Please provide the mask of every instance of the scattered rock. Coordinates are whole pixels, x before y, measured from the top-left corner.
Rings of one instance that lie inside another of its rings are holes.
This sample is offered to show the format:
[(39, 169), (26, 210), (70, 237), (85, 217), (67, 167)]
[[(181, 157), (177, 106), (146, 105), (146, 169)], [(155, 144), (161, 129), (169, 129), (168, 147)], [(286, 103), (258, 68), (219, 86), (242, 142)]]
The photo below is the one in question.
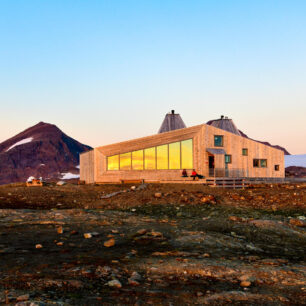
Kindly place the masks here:
[(136, 234), (139, 235), (143, 235), (147, 233), (147, 229), (141, 229), (137, 231)]
[(154, 237), (162, 237), (163, 235), (163, 234), (159, 232), (151, 231), (149, 234)]
[(136, 191), (136, 186), (131, 186), (131, 188), (130, 189), (134, 191), (135, 189)]
[(251, 282), (249, 281), (241, 281), (240, 286), (243, 287), (249, 287), (251, 284)]
[(85, 238), (87, 239), (92, 238), (92, 234), (90, 233), (84, 233), (84, 238)]
[(115, 279), (113, 280), (112, 280), (106, 283), (106, 285), (107, 285), (114, 288), (121, 288), (122, 286), (122, 285), (119, 280)]
[(131, 276), (128, 280), (129, 285), (136, 286), (140, 285), (140, 282), (142, 278), (140, 274), (139, 273), (134, 271)]
[(203, 197), (199, 200), (203, 203), (209, 203), (213, 204), (217, 201), (215, 201), (215, 197), (212, 195), (207, 195)]
[(230, 221), (239, 222), (243, 221), (243, 219), (239, 217), (235, 216), (229, 216), (228, 218)]
[(43, 248), (44, 247), (40, 244), (36, 244), (35, 247), (37, 249)]
[(159, 193), (156, 193), (154, 194), (155, 198), (161, 198), (162, 196), (162, 194), (158, 192)]
[(274, 212), (277, 211), (277, 206), (276, 205), (272, 205), (271, 207)]
[(113, 238), (110, 239), (104, 242), (104, 246), (107, 247), (111, 247), (115, 245), (115, 239)]
[(290, 219), (289, 223), (292, 225), (300, 227), (306, 227), (306, 222), (300, 219), (292, 219), (294, 218)]
[(105, 277), (109, 275), (112, 271), (112, 269), (108, 266), (98, 266), (95, 272), (95, 274), (101, 277)]
[(25, 294), (25, 295), (18, 296), (16, 299), (16, 301), (20, 302), (29, 300), (30, 297), (29, 294)]
[(57, 228), (57, 233), (59, 234), (63, 234), (63, 227), (61, 226)]
[(68, 184), (64, 181), (59, 181), (55, 184), (58, 186), (62, 186)]

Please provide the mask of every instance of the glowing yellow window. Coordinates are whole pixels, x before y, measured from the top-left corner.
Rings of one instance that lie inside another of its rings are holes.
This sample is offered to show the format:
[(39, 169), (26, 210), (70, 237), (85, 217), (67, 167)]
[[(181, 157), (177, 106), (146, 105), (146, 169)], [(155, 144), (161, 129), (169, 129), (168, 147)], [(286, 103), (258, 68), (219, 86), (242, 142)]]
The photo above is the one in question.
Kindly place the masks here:
[(135, 170), (143, 170), (143, 150), (140, 150), (132, 152), (132, 169)]
[(123, 153), (125, 154), (120, 154), (120, 170), (131, 170), (131, 153)]
[(144, 150), (145, 162), (145, 169), (148, 170), (155, 170), (156, 168), (156, 154), (155, 147), (151, 148), (149, 148)]
[(162, 170), (168, 169), (168, 144), (156, 147), (157, 151), (157, 169)]
[(169, 144), (169, 169), (180, 169), (180, 142), (175, 142), (177, 143), (173, 143)]
[(107, 158), (108, 171), (109, 170), (119, 170), (119, 155), (114, 155), (116, 156), (111, 156)]
[(193, 143), (192, 139), (190, 139), (181, 142), (181, 165), (182, 169), (192, 169), (193, 167)]

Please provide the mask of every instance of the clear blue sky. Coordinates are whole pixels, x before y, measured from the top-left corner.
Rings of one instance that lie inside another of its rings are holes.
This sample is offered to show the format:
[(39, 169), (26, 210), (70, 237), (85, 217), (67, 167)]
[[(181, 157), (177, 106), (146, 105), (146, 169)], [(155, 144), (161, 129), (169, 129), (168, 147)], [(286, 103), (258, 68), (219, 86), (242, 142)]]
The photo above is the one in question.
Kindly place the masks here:
[(174, 109), (180, 113), (187, 126), (204, 123), (223, 114), (233, 118), (237, 126), (251, 137), (284, 146), (293, 154), (306, 153), (306, 1), (256, 0), (169, 1), (165, 0), (132, 1), (24, 0), (0, 0), (0, 142), (41, 121), (55, 123), (69, 135), (90, 146), (96, 146), (148, 135), (156, 133), (166, 112)]

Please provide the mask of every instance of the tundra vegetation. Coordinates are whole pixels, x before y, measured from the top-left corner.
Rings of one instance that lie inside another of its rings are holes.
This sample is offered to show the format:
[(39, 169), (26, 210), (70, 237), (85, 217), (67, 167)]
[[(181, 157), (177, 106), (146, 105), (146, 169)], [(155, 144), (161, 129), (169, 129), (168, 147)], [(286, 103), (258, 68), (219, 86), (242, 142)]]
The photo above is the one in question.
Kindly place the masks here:
[(26, 187), (20, 184), (0, 186), (0, 303), (27, 305), (69, 304), (94, 305), (125, 305), (129, 304), (174, 305), (206, 304), (213, 305), (300, 305), (305, 303), (306, 283), (305, 273), (306, 233), (306, 184), (287, 184), (259, 185), (243, 190), (209, 188), (202, 185), (158, 184), (129, 186), (125, 185), (51, 185), (43, 187)]

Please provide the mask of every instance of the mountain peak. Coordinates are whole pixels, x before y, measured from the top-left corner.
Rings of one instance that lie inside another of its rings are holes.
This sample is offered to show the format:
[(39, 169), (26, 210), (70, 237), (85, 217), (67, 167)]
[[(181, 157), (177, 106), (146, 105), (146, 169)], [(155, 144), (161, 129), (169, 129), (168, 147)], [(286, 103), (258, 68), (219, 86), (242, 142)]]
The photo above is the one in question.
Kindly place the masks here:
[(49, 178), (60, 178), (60, 174), (69, 172), (74, 173), (78, 172), (77, 166), (79, 165), (79, 153), (87, 151), (92, 148), (83, 144), (68, 136), (55, 125), (43, 122), (40, 122), (35, 125), (25, 130), (13, 137), (1, 143), (0, 144), (0, 184), (12, 182), (24, 181), (30, 176)]

